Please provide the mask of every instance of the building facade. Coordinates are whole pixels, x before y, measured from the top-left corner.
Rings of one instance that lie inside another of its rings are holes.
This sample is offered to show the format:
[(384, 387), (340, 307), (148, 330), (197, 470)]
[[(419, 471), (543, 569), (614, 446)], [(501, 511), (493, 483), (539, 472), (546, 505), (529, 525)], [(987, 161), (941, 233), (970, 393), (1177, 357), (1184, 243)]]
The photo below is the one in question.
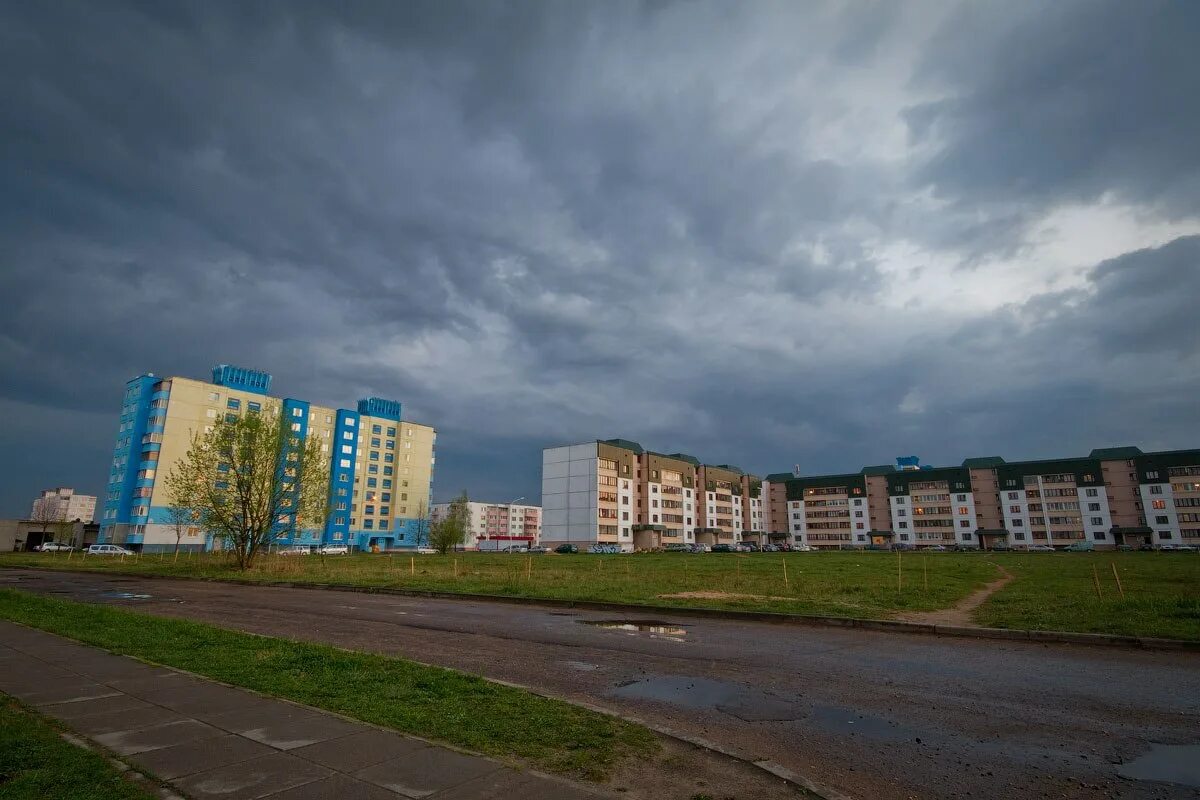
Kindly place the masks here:
[[(466, 540), (463, 546), (469, 549), (482, 550), (502, 550), (514, 547), (531, 547), (541, 543), (541, 507), (508, 503), (487, 503), (470, 501), (468, 505), (469, 520)], [(433, 504), (432, 522), (437, 523), (448, 515), (451, 503)]]
[[(243, 414), (280, 413), (301, 445), (315, 439), (330, 462), (328, 519), (322, 528), (305, 530), (288, 527), (275, 539), (279, 546), (342, 544), (364, 550), (415, 546), (421, 519), (427, 515), (435, 460), (435, 429), (402, 419), (400, 402), (378, 398), (361, 399), (354, 410), (320, 406), (300, 399), (271, 397), (269, 373), (227, 365), (215, 366), (211, 383), (184, 377), (160, 378), (149, 372), (126, 383), (101, 520), (100, 540), (149, 551), (175, 548), (175, 528), (169, 524), (166, 480), (175, 462), (186, 454), (195, 435), (209, 431), (216, 422)], [(192, 549), (209, 549), (220, 545), (206, 532), (189, 525), (181, 544)]]
[(542, 473), (543, 543), (550, 547), (571, 543), (582, 549), (595, 545), (614, 545), (625, 551), (661, 548), (671, 544), (733, 544), (755, 536), (765, 527), (767, 514), (759, 479), (729, 465), (707, 465), (684, 453), (663, 454), (647, 450), (637, 443), (621, 438), (544, 449)]
[(1084, 458), (1007, 462), (999, 456), (968, 458), (958, 467), (920, 468), (912, 458), (897, 459), (897, 465), (865, 467), (857, 473), (806, 477), (787, 473), (768, 474), (763, 486), (769, 540), (826, 549), (896, 545), (917, 547), (949, 546), (1022, 548), (1032, 546), (1064, 547), (1084, 543), (1099, 549), (1200, 544), (1200, 449), (1145, 453), (1135, 447), (1098, 448)]
[(30, 518), (36, 520), (79, 521), (85, 523), (94, 523), (97, 500), (95, 496), (76, 494), (71, 487), (57, 487), (52, 489), (43, 490), (38, 498), (33, 501)]

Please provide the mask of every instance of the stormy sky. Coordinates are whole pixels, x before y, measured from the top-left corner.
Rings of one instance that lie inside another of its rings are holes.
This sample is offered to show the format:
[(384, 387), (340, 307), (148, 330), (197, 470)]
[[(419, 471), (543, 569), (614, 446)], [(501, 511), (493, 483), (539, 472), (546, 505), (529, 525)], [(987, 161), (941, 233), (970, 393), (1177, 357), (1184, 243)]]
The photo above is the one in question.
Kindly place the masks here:
[(1200, 447), (1200, 2), (616, 2), (46, 2), (0, 5), (0, 515), (24, 514), (36, 490), (61, 483), (102, 495), (124, 380), (146, 371), (203, 378), (221, 361), (271, 370), (275, 393), (343, 407), (368, 394), (402, 400), (406, 416), (439, 428), (436, 497), (466, 489), (483, 500), (538, 499), (542, 447), (617, 436), (753, 471), (849, 471), (911, 453), (934, 465), (992, 453), (1011, 459), (1073, 455), (1116, 443), (1158, 449)]

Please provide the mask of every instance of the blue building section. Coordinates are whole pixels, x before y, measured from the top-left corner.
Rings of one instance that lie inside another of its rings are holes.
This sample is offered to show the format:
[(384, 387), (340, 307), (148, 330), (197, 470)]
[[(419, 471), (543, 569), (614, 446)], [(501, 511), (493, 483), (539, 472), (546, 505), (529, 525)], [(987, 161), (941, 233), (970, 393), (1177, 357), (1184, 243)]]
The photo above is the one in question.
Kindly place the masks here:
[(268, 373), (227, 364), (217, 365), (212, 370), (213, 383), (217, 385), (255, 393), (265, 395), (269, 393), (272, 376)]
[[(144, 494), (148, 506), (149, 492), (138, 489), (152, 488), (156, 473), (157, 461), (143, 460), (143, 454), (157, 451), (161, 444), (153, 442), (149, 434), (151, 411), (165, 411), (169, 391), (154, 391), (160, 380), (152, 374), (145, 374), (128, 381), (124, 392), (117, 436), (113, 454), (97, 542), (109, 542), (113, 540), (115, 525), (134, 523), (131, 513), (135, 507), (135, 494)], [(156, 424), (157, 431), (161, 434), (162, 424)], [(139, 524), (144, 524), (145, 517), (141, 517)], [(157, 422), (161, 417), (154, 415)]]
[(399, 401), (375, 397), (360, 399), (357, 406), (359, 414), (387, 419), (398, 422), (401, 416), (401, 405)]
[[(290, 499), (293, 510), (298, 507), (301, 477), (295, 473), (306, 445), (308, 435), (310, 403), (289, 398), (283, 401), (283, 424), (288, 440), (282, 449), (277, 479), (286, 484), (290, 483), (292, 488), (285, 490), (284, 498)], [(297, 514), (295, 510), (278, 520), (273, 531), (273, 543), (280, 546), (315, 545), (321, 542), (321, 531), (314, 529), (297, 529)], [(289, 456), (294, 456), (294, 462)]]
[(350, 533), (350, 522), (354, 498), (358, 432), (360, 417), (357, 412), (341, 409), (337, 413), (331, 459), (329, 501), (329, 515), (325, 526), (323, 542), (333, 544), (352, 544)]

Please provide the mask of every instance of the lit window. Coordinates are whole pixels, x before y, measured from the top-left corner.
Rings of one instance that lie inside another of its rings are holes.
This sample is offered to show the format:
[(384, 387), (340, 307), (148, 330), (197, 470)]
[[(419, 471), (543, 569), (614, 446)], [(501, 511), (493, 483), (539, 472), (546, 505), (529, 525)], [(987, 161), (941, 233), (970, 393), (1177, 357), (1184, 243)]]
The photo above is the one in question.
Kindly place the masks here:
[(298, 407), (292, 409), (292, 416), (295, 418), (299, 418), (303, 417), (303, 410)]

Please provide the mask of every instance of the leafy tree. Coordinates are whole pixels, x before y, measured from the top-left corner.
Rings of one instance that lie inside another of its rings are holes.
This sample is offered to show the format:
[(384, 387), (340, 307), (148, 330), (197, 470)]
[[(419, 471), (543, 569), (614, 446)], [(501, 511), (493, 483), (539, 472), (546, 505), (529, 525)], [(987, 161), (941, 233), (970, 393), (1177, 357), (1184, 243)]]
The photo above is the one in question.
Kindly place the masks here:
[(469, 501), (465, 489), (458, 498), (451, 502), (445, 516), (431, 526), (429, 538), (430, 545), (444, 555), (451, 549), (459, 546), (465, 541), (469, 520)]
[(278, 537), (298, 529), (322, 527), (328, 514), (328, 463), (314, 438), (302, 443), (278, 408), (264, 408), (262, 412), (229, 417), (217, 423), (208, 432), (194, 434), (189, 452), (174, 465), (167, 481), (173, 505), (189, 509), (201, 527), (221, 539), (241, 570), (249, 568), (258, 552)]

